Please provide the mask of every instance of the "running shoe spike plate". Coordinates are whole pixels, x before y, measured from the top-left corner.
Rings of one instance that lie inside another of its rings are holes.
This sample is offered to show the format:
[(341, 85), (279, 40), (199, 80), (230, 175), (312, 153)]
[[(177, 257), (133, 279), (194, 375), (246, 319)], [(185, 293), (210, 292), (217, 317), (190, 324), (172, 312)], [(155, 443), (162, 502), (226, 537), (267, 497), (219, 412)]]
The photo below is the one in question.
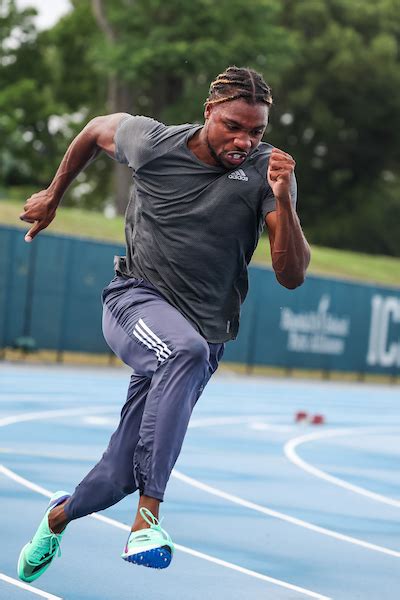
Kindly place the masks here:
[(174, 545), (168, 533), (161, 528), (161, 523), (147, 508), (141, 508), (140, 513), (143, 519), (148, 523), (150, 527), (130, 533), (125, 549), (121, 556), (125, 560), (129, 562), (151, 568), (160, 569), (167, 568), (171, 562), (174, 551)]
[(48, 522), (48, 514), (53, 508), (71, 496), (66, 491), (59, 491), (54, 494), (51, 499), (44, 516), (36, 532), (31, 541), (23, 547), (20, 553), (17, 569), (18, 575), (21, 580), (27, 582), (32, 582), (42, 575), (49, 566), (56, 555), (61, 556), (60, 543), (64, 532), (60, 534), (55, 534), (49, 529)]

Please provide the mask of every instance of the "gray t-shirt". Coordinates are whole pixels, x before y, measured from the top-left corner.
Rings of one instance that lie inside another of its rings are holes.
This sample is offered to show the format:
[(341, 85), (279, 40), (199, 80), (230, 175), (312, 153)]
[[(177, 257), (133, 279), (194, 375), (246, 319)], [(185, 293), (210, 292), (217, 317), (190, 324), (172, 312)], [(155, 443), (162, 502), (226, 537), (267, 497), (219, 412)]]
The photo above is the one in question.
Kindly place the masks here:
[[(275, 209), (275, 199), (265, 177), (272, 145), (261, 143), (239, 168), (231, 170), (203, 163), (188, 149), (187, 141), (202, 126), (190, 124), (167, 126), (145, 116), (128, 116), (122, 119), (115, 136), (117, 161), (128, 165), (133, 171), (133, 191), (126, 213), (126, 257), (116, 257), (116, 271), (124, 276), (144, 278), (156, 287), (160, 293), (190, 321), (208, 342), (219, 343), (235, 338), (238, 332), (240, 307), (248, 292), (248, 279), (247, 268), (263, 228), (265, 215)], [(296, 204), (296, 183), (293, 177), (292, 202)]]

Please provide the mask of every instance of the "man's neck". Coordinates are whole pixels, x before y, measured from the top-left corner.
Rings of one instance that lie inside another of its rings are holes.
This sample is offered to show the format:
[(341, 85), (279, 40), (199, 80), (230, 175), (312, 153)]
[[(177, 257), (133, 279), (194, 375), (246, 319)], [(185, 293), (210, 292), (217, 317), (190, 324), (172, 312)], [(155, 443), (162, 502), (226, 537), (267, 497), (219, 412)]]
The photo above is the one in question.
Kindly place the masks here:
[(209, 148), (206, 137), (206, 132), (204, 127), (203, 127), (195, 133), (188, 141), (188, 147), (193, 154), (201, 161), (209, 165), (214, 166), (220, 166), (218, 162), (212, 155)]

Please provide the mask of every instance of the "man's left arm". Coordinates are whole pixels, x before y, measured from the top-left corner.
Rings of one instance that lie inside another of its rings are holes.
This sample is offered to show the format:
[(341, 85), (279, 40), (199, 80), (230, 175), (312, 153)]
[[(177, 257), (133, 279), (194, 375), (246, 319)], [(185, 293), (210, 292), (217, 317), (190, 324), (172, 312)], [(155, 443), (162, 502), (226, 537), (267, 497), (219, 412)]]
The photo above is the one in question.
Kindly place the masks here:
[(306, 270), (310, 261), (310, 248), (302, 231), (299, 219), (294, 206), (291, 201), (290, 183), (294, 170), (295, 162), (290, 155), (274, 147), (271, 154), (268, 168), (267, 179), (276, 200), (276, 210), (268, 213), (264, 219), (268, 229), (271, 248), (272, 264), (278, 282), (286, 288), (294, 289), (304, 282)]

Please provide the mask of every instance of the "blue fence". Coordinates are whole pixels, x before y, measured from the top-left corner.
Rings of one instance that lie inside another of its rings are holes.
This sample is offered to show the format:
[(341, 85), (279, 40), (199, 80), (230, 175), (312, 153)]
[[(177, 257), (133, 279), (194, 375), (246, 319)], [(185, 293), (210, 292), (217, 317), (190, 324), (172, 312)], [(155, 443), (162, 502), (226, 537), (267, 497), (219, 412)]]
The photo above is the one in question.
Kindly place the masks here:
[(0, 347), (14, 347), (18, 339), (30, 337), (35, 340), (37, 347), (60, 351), (75, 351), (99, 353), (109, 351), (101, 331), (101, 307), (100, 296), (101, 290), (111, 278), (113, 274), (113, 255), (121, 252), (121, 246), (101, 243), (61, 236), (42, 234), (31, 244), (24, 243), (22, 230), (14, 228), (0, 228)]
[[(303, 286), (291, 292), (278, 285), (271, 270), (252, 266), (250, 270), (250, 292), (242, 311), (240, 333), (236, 342), (227, 344), (224, 360), (249, 365), (264, 365), (288, 368), (298, 368), (398, 375), (400, 370), (400, 289), (358, 284), (319, 277), (309, 276)], [(15, 347), (20, 339), (34, 339), (38, 348), (56, 350), (101, 353), (110, 352), (101, 334), (101, 290), (113, 276), (113, 255), (125, 253), (123, 246), (43, 233), (31, 244), (25, 244), (21, 229), (0, 227), (0, 348)]]

